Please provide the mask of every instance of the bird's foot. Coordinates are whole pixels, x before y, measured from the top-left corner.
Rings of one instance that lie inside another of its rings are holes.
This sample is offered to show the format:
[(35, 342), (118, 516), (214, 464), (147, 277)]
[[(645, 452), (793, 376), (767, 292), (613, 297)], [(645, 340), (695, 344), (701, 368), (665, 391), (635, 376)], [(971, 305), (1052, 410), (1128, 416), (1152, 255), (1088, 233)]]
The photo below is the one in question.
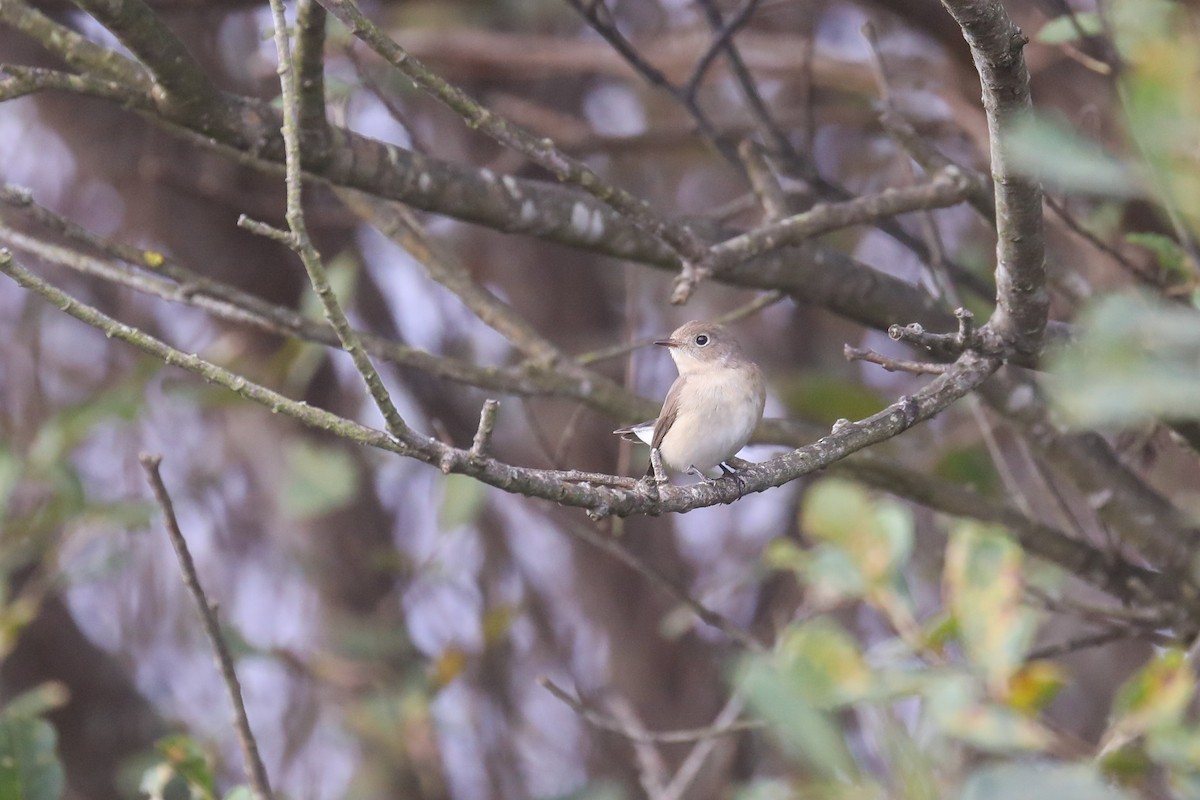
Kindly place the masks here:
[(658, 448), (652, 448), (650, 454), (650, 460), (652, 475), (652, 480), (657, 484), (665, 484), (668, 480), (662, 462), (661, 454)]

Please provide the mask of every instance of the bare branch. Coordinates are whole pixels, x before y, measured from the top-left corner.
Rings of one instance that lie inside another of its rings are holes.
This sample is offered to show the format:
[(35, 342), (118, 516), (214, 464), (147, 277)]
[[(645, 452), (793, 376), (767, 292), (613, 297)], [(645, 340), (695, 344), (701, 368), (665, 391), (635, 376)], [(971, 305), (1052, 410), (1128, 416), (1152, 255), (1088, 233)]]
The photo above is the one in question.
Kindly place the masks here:
[[(596, 712), (547, 677), (541, 677), (538, 681), (547, 691), (570, 707), (592, 726), (620, 735), (630, 741), (652, 743), (687, 743), (716, 738), (766, 727), (764, 722), (757, 720), (728, 721), (721, 725), (720, 718), (711, 725), (698, 728), (656, 732), (638, 731), (615, 719)], [(734, 714), (735, 719), (740, 711), (740, 707)]]
[(732, 265), (789, 245), (794, 245), (823, 233), (859, 224), (871, 223), (881, 219), (917, 210), (948, 207), (963, 201), (972, 189), (971, 183), (962, 172), (954, 168), (949, 168), (934, 176), (930, 182), (918, 186), (886, 190), (877, 194), (837, 203), (821, 204), (806, 212), (763, 226), (714, 246), (705, 265), (715, 274), (721, 274)]
[(301, 258), (312, 286), (322, 304), (326, 317), (336, 332), (344, 350), (348, 353), (363, 379), (391, 434), (403, 443), (414, 444), (424, 438), (409, 427), (400, 415), (359, 337), (350, 325), (330, 284), (319, 254), (308, 236), (302, 204), (303, 175), (301, 162), (300, 99), (295, 66), (292, 61), (282, 0), (270, 0), (274, 27), (274, 37), (279, 63), (278, 68), (283, 98), (283, 135), (285, 146), (286, 190), (287, 208), (286, 217), (292, 236), (291, 241), (284, 240)]
[(185, 539), (179, 527), (170, 496), (160, 474), (161, 456), (142, 453), (139, 458), (150, 486), (163, 514), (167, 532), (180, 566), (183, 582), (196, 604), (234, 711), (234, 723), (242, 753), (245, 772), (252, 791), (258, 800), (269, 800), (273, 797), (267, 773), (260, 757), (256, 740), (250, 726), (233, 660), (220, 629), (215, 609), (205, 595)]
[(1021, 51), (1029, 39), (1011, 22), (1000, 0), (941, 0), (963, 31), (981, 79), (991, 150), (991, 168), (996, 191), (997, 263), (996, 268), (997, 308), (987, 326), (1011, 351), (1035, 360), (1042, 349), (1049, 304), (1046, 288), (1041, 187), (1035, 180), (1018, 172), (1009, 153), (1013, 125), (1032, 110), (1029, 88), (1029, 75)]
[(299, 113), (299, 128), (307, 160), (311, 162), (328, 159), (329, 129), (326, 113), (324, 69), (324, 53), (327, 13), (315, 0), (299, 0), (297, 4), (295, 57)]
[(319, 0), (328, 10), (350, 29), (351, 33), (409, 78), (419, 87), (460, 115), (472, 127), (477, 128), (501, 143), (507, 145), (549, 171), (562, 181), (578, 186), (631, 221), (636, 227), (669, 245), (684, 262), (698, 260), (704, 252), (704, 243), (689, 227), (660, 218), (644, 200), (608, 183), (587, 166), (562, 152), (549, 139), (540, 139), (480, 105), (460, 90), (436, 75), (409, 54), (372, 22), (350, 0)]
[(888, 371), (893, 372), (901, 371), (916, 374), (943, 374), (949, 366), (943, 363), (920, 362), (891, 358), (872, 350), (859, 348), (846, 344), (843, 352), (847, 362), (864, 361), (880, 365)]
[(494, 429), (499, 401), (492, 399), (486, 399), (481, 409), (479, 424), (469, 452), (473, 457), (480, 457), (486, 455)]

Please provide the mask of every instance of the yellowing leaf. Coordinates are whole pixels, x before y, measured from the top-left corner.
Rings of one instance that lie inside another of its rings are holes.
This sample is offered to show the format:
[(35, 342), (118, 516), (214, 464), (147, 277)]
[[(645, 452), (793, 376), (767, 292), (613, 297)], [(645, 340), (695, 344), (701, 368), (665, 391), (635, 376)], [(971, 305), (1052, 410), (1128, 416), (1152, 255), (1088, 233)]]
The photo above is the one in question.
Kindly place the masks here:
[(1114, 703), (1114, 723), (1110, 730), (1110, 738), (1119, 732), (1128, 738), (1151, 730), (1168, 728), (1179, 723), (1195, 692), (1195, 678), (1182, 650), (1172, 649), (1160, 654), (1128, 680), (1118, 691)]
[(1065, 670), (1055, 662), (1043, 660), (1027, 663), (1014, 673), (1009, 680), (1007, 702), (1010, 707), (1029, 716), (1035, 716), (1051, 702), (1065, 684), (1066, 680)]
[(293, 519), (306, 519), (319, 516), (339, 509), (354, 497), (358, 489), (359, 473), (355, 462), (350, 455), (340, 448), (316, 445), (299, 439), (288, 450), (287, 471), (283, 492), (283, 505), (285, 513)]
[(488, 609), (484, 614), (481, 623), (483, 638), (486, 645), (494, 645), (506, 639), (516, 617), (517, 610), (509, 604)]
[(900, 504), (876, 500), (863, 488), (851, 482), (826, 478), (808, 489), (801, 513), (801, 523), (807, 533), (843, 551), (861, 573), (867, 584), (875, 585), (891, 581), (896, 571), (906, 562), (912, 547), (913, 525), (910, 513)]
[(947, 604), (956, 618), (964, 648), (975, 667), (985, 676), (994, 697), (1002, 697), (1006, 694), (1010, 677), (1020, 665), (1036, 630), (1036, 615), (1022, 604), (1022, 552), (1017, 545), (994, 529), (972, 523), (963, 523), (952, 535), (948, 544), (944, 576), (944, 588)]
[(847, 632), (828, 619), (819, 618), (788, 631), (779, 649), (780, 664), (784, 674), (792, 677), (808, 699), (818, 707), (825, 708), (838, 706), (865, 697), (874, 687), (874, 678), (855, 641)]
[(468, 663), (467, 654), (459, 648), (451, 647), (445, 650), (433, 661), (431, 669), (431, 679), (435, 688), (440, 689), (447, 685), (462, 673)]

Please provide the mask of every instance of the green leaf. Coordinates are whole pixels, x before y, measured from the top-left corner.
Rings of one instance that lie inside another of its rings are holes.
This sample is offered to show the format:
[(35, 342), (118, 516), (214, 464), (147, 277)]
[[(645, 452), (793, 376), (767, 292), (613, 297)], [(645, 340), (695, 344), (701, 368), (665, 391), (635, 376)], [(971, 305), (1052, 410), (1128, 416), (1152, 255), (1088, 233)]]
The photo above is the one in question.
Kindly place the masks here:
[(1003, 486), (990, 455), (984, 446), (967, 446), (947, 450), (934, 467), (934, 475), (960, 485), (966, 486), (986, 496), (994, 496), (1002, 490)]
[(69, 699), (69, 691), (65, 684), (57, 681), (47, 681), (12, 698), (5, 706), (3, 713), (5, 717), (17, 717), (32, 718), (39, 717), (47, 712), (63, 706)]
[(791, 755), (802, 760), (818, 774), (830, 777), (849, 776), (855, 773), (854, 762), (838, 728), (825, 713), (817, 709), (808, 697), (804, 687), (790, 675), (786, 675), (765, 656), (748, 660), (742, 671), (742, 678), (738, 681), (755, 711), (772, 725), (771, 732)]
[(1183, 650), (1169, 649), (1158, 655), (1121, 686), (1114, 699), (1113, 712), (1115, 719), (1107, 738), (1118, 736), (1132, 737), (1148, 731), (1166, 729), (1179, 724), (1195, 693), (1195, 678)]
[(1079, 41), (1079, 30), (1082, 29), (1084, 35), (1088, 37), (1099, 36), (1103, 31), (1103, 25), (1100, 16), (1094, 12), (1080, 12), (1073, 15), (1064, 15), (1053, 19), (1047, 22), (1034, 37), (1035, 41), (1049, 45)]
[(1098, 145), (1080, 136), (1065, 124), (1043, 117), (1030, 115), (1018, 120), (1013, 124), (1009, 137), (1009, 151), (1018, 168), (1047, 183), (1066, 190), (1122, 197), (1141, 195), (1138, 174), (1128, 165), (1107, 153)]
[(1132, 796), (1104, 781), (1094, 768), (1083, 764), (1009, 763), (984, 767), (975, 771), (967, 781), (960, 796), (961, 800), (1071, 800), (1133, 800)]
[(443, 479), (443, 498), (439, 520), (439, 524), (442, 530), (449, 530), (462, 525), (467, 525), (476, 521), (483, 507), (487, 492), (487, 486), (474, 478), (458, 474), (450, 474)]
[(1159, 266), (1173, 275), (1187, 277), (1195, 274), (1195, 268), (1188, 254), (1173, 238), (1161, 234), (1146, 232), (1125, 234), (1124, 239), (1130, 243), (1145, 248), (1153, 253)]
[(223, 800), (255, 800), (255, 796), (250, 787), (244, 784), (241, 784), (234, 787), (224, 795)]
[(1052, 734), (1036, 722), (1010, 708), (993, 703), (981, 697), (977, 684), (970, 676), (954, 673), (943, 673), (935, 680), (926, 675), (922, 681), (921, 691), (928, 698), (930, 712), (942, 732), (980, 749), (996, 752), (1027, 751), (1042, 751), (1053, 742)]
[(806, 494), (801, 513), (801, 523), (807, 533), (842, 550), (860, 572), (868, 585), (881, 585), (890, 582), (896, 572), (908, 559), (913, 543), (913, 524), (910, 512), (898, 503), (874, 500), (868, 492), (856, 484), (838, 479), (825, 479), (812, 486)]
[(359, 484), (359, 473), (354, 459), (341, 448), (320, 446), (304, 440), (298, 440), (289, 446), (287, 460), (287, 473), (284, 480), (283, 495), (284, 512), (290, 517), (299, 520), (320, 516), (339, 509), (355, 497)]
[(0, 443), (0, 520), (5, 519), (9, 500), (21, 471), (21, 465), (16, 455), (7, 447)]
[(836, 623), (824, 618), (818, 618), (787, 631), (779, 646), (777, 664), (796, 686), (800, 687), (807, 699), (819, 708), (833, 708), (865, 698), (874, 689), (874, 679), (854, 639)]
[(1131, 425), (1158, 417), (1177, 419), (1200, 419), (1200, 331), (1200, 314), (1195, 310), (1133, 293), (1107, 296), (1094, 303), (1079, 319), (1079, 341), (1049, 360), (1050, 398), (1069, 423), (1082, 426)]
[(1036, 615), (1023, 605), (1022, 553), (1019, 546), (996, 529), (974, 523), (960, 523), (952, 534), (948, 543), (944, 577), (947, 605), (955, 616), (964, 647), (973, 664), (985, 677), (994, 697), (1006, 697), (1010, 678), (1022, 662), (1036, 630)]
[(59, 800), (64, 790), (65, 780), (64, 772), (56, 752), (57, 739), (54, 728), (45, 720), (12, 714), (0, 714), (0, 798), (12, 798), (16, 800)]
[(139, 789), (153, 800), (173, 800), (182, 796), (194, 800), (216, 800), (215, 779), (207, 756), (194, 740), (184, 735), (171, 735), (156, 741), (156, 749), (162, 757), (162, 762), (148, 769), (144, 774)]
[(880, 411), (888, 404), (879, 394), (858, 382), (839, 376), (806, 371), (773, 378), (772, 385), (791, 414), (795, 416), (830, 425), (840, 418), (861, 419)]

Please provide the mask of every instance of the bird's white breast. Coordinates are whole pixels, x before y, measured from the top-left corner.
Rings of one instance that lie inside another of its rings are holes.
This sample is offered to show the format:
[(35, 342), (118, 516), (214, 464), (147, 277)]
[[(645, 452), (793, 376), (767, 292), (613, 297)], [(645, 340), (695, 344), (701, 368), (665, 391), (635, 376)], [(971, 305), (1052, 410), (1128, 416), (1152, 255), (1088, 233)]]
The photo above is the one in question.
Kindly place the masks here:
[(757, 368), (741, 369), (716, 367), (711, 369), (694, 369), (687, 373), (686, 397), (681, 399), (678, 415), (662, 440), (660, 452), (665, 465), (682, 472), (693, 466), (709, 475), (721, 474), (718, 465), (732, 457), (746, 444), (761, 416), (766, 394)]

